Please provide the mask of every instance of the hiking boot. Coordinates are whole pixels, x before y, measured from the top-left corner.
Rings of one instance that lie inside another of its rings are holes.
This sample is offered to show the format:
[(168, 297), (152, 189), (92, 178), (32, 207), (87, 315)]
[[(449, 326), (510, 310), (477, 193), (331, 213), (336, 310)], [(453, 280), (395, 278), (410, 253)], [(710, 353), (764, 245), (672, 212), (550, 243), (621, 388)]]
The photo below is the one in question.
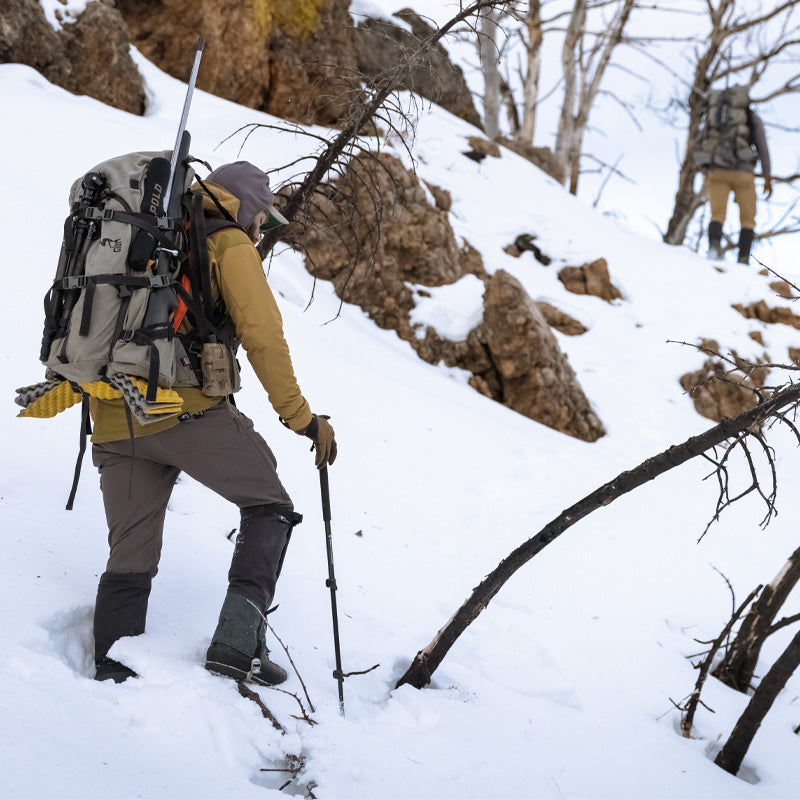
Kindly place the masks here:
[(93, 622), (94, 650), (95, 664), (104, 662), (111, 646), (120, 638), (144, 634), (148, 602), (151, 589), (151, 577), (149, 573), (143, 572), (122, 573), (106, 571), (101, 575), (98, 586)]
[(716, 260), (722, 260), (724, 256), (721, 242), (723, 233), (722, 223), (712, 221), (708, 227), (708, 240), (709, 244), (708, 255), (709, 259)]
[(751, 229), (741, 228), (738, 246), (739, 246), (738, 263), (743, 264), (749, 264), (750, 251), (754, 238), (754, 231)]
[(275, 685), (284, 682), (288, 677), (286, 671), (268, 658), (266, 652), (261, 658), (248, 656), (228, 645), (220, 643), (212, 643), (207, 652), (205, 667), (210, 672), (237, 680), (249, 681), (261, 685)]
[(113, 680), (116, 683), (121, 683), (125, 681), (129, 678), (134, 678), (138, 677), (137, 673), (119, 662), (107, 657), (105, 657), (95, 662), (96, 672), (94, 680), (99, 681)]
[(263, 614), (255, 604), (243, 596), (228, 592), (223, 603), (218, 624), (207, 652), (205, 667), (210, 672), (239, 680), (251, 681), (261, 685), (274, 685), (287, 680), (287, 672), (269, 659), (265, 640), (266, 634), (266, 623)]

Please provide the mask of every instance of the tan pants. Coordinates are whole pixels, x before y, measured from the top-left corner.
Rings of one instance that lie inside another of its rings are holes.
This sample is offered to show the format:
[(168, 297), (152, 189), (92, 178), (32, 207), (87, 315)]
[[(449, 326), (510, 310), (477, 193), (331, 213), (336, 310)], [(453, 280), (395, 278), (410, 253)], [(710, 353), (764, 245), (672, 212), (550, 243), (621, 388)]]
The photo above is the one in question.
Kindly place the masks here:
[(728, 170), (713, 170), (708, 173), (706, 180), (706, 187), (711, 209), (711, 222), (725, 223), (729, 194), (733, 191), (735, 202), (739, 206), (740, 220), (740, 228), (753, 230), (755, 226), (756, 206), (756, 194), (754, 174), (748, 171)]

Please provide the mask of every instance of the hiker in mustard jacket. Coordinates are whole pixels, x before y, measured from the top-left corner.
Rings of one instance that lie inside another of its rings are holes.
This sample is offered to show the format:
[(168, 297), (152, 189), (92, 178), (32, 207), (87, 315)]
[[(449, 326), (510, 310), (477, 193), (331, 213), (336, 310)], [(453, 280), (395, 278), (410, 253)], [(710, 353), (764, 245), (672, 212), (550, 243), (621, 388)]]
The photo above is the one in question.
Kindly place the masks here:
[[(228, 576), (229, 585), (206, 658), (206, 669), (222, 675), (273, 685), (286, 679), (286, 671), (269, 659), (265, 640), (266, 618), (292, 528), (302, 520), (276, 473), (276, 457), (250, 421), (227, 397), (207, 396), (200, 387), (176, 388), (184, 403), (180, 413), (142, 427), (126, 410), (123, 400), (91, 399), (93, 462), (98, 469), (109, 532), (110, 556), (99, 582), (94, 618), (96, 679), (120, 682), (136, 675), (131, 669), (108, 657), (108, 650), (117, 639), (143, 633), (152, 578), (157, 574), (167, 504), (179, 473), (184, 472), (239, 507), (242, 517)], [(275, 208), (267, 174), (248, 162), (234, 162), (213, 171), (203, 185), (215, 327), (225, 332), (231, 365), (235, 365), (234, 351), (240, 342), (273, 407), (286, 426), (313, 441), (318, 469), (334, 462), (337, 449), (333, 430), (326, 417), (313, 414), (297, 383), (277, 304), (267, 282), (256, 246), (262, 226), (276, 219), (285, 222)], [(186, 314), (178, 330), (182, 342), (192, 342), (191, 314)], [(187, 345), (187, 362), (197, 354)], [(238, 389), (238, 373), (232, 391)]]

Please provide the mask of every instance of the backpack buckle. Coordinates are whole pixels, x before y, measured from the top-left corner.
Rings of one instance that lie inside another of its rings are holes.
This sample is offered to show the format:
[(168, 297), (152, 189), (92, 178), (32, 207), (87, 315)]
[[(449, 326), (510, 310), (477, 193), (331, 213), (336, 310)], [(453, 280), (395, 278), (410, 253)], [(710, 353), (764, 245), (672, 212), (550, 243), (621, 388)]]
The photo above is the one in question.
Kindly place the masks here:
[(111, 221), (114, 216), (114, 209), (108, 208), (101, 208), (96, 206), (92, 206), (85, 210), (84, 217), (90, 220)]
[(83, 289), (87, 287), (90, 279), (89, 276), (83, 275), (79, 276), (67, 276), (62, 279), (62, 288), (67, 290), (76, 289)]

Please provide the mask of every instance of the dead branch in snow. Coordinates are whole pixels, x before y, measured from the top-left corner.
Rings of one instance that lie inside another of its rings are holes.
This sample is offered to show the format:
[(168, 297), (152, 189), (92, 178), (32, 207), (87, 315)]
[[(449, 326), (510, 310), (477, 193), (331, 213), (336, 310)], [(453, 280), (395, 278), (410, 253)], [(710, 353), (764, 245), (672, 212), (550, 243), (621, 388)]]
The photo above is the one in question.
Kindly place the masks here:
[[(593, 512), (670, 470), (731, 440), (726, 453), (771, 421), (787, 421), (787, 412), (800, 405), (800, 384), (789, 384), (744, 413), (724, 420), (708, 430), (648, 459), (633, 469), (620, 474), (559, 514), (539, 531), (510, 554), (476, 586), (472, 593), (428, 645), (418, 652), (396, 686), (408, 684), (419, 688), (426, 686), (451, 647), (470, 624), (474, 621), (511, 576), (573, 525)], [(774, 495), (770, 492), (760, 492), (767, 507), (767, 521), (774, 512)]]
[(683, 713), (681, 721), (681, 733), (686, 738), (690, 738), (695, 713), (700, 700), (702, 688), (709, 673), (715, 656), (746, 607), (751, 603), (762, 587), (758, 586), (733, 613), (730, 619), (717, 638), (712, 642), (704, 660), (695, 666), (700, 671), (693, 691), (684, 705), (678, 707)]

